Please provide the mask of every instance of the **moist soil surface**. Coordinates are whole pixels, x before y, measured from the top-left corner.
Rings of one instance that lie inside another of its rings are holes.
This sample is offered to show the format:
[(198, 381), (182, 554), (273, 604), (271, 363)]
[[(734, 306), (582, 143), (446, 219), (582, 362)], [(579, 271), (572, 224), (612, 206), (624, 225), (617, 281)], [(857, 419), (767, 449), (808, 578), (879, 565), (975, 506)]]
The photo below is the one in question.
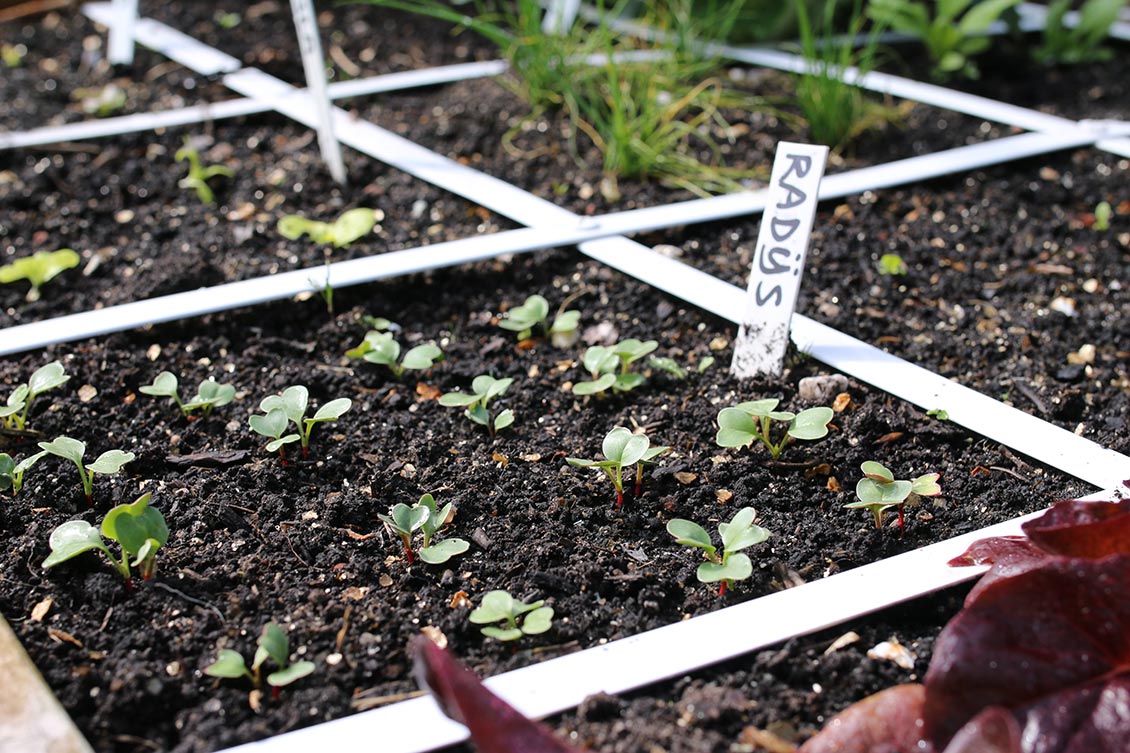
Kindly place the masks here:
[[(49, 457), (30, 470), (22, 493), (0, 505), (0, 528), (12, 542), (0, 559), (0, 609), (95, 749), (209, 751), (318, 722), (415, 690), (405, 646), (424, 626), (441, 630), (456, 653), (487, 675), (630, 635), (958, 535), (1087, 491), (1085, 485), (853, 380), (827, 439), (791, 445), (775, 464), (762, 449), (727, 451), (714, 444), (716, 412), (743, 400), (776, 396), (789, 411), (814, 404), (797, 397), (799, 379), (828, 369), (796, 353), (780, 378), (737, 381), (727, 374), (734, 328), (568, 250), (534, 253), (334, 292), (334, 314), (315, 296), (153, 327), (5, 359), (0, 376), (9, 391), (41, 364), (60, 359), (72, 380), (38, 399), (29, 426), (37, 436), (4, 438), (16, 459), (35, 451), (34, 440), (66, 434), (87, 441), (89, 458), (114, 447), (137, 454), (121, 475), (97, 478), (90, 510), (69, 464)], [(1084, 150), (822, 206), (801, 311), (979, 388), (1124, 450), (1126, 386), (1126, 248), (1126, 162)], [(273, 225), (284, 212), (329, 219), (351, 206), (374, 206), (385, 212), (380, 231), (330, 255), (334, 261), (513, 227), (510, 221), (347, 150), (351, 187), (335, 188), (318, 167), (310, 133), (269, 116), (205, 125), (193, 133), (205, 161), (236, 169), (209, 206), (175, 184), (182, 132), (127, 136), (93, 144), (0, 153), (0, 249), (6, 259), (68, 245), (82, 252), (84, 265), (45, 286), (42, 301), (26, 303), (21, 285), (0, 290), (6, 326), (323, 262), (324, 248), (279, 238)], [(748, 726), (798, 740), (852, 699), (922, 673), (936, 632), (962, 596), (951, 591), (620, 699), (595, 697), (556, 725), (600, 750), (728, 750)], [(620, 203), (601, 195), (599, 159), (579, 138), (580, 161), (568, 148), (569, 124), (553, 115), (527, 121), (518, 101), (492, 81), (395, 96), (365, 116), (580, 213), (655, 204), (689, 195), (654, 184), (622, 181)], [(52, 528), (76, 516), (89, 521), (149, 490), (171, 528), (155, 579), (127, 590), (106, 563), (90, 555), (46, 572), (40, 567)], [(70, 13), (16, 25), (39, 75), (6, 82), (0, 123), (21, 128), (75, 117), (68, 95), (37, 109), (20, 105), (56, 57), (55, 92), (118, 75), (93, 57), (85, 76), (71, 64), (95, 46), (90, 25)], [(698, 554), (676, 545), (663, 528), (675, 516), (713, 528), (748, 504), (773, 536), (752, 550), (755, 574), (722, 596), (694, 578)], [(314, 674), (251, 708), (248, 684), (203, 676), (220, 647), (251, 654), (260, 628), (273, 619), (289, 630), (292, 650), (318, 664)], [(339, 421), (315, 428), (309, 456), (269, 454), (246, 422), (261, 398), (295, 383), (309, 386), (313, 407), (347, 396), (354, 405)], [(651, 367), (644, 387), (603, 399), (574, 397), (582, 348), (629, 337), (649, 339), (689, 372), (683, 380)], [(470, 550), (445, 565), (410, 564), (376, 516), (427, 492), (457, 508), (449, 535), (469, 540)], [(352, 28), (393, 23), (402, 67), (466, 60), (490, 56), (472, 38), (414, 19), (350, 8), (339, 47), (351, 60), (369, 57)], [(903, 129), (866, 139), (832, 166), (839, 170), (1000, 135), (988, 124), (919, 107)], [(944, 495), (907, 511), (906, 528), (875, 528), (867, 512), (846, 509), (863, 460), (880, 460), (902, 478), (939, 471)], [(604, 434), (621, 424), (672, 448), (619, 509), (606, 478), (565, 464), (565, 456), (597, 458)], [(649, 237), (689, 263), (740, 284), (749, 266), (757, 223), (734, 221)], [(554, 606), (553, 629), (514, 645), (486, 640), (466, 618), (483, 593), (498, 588)], [(396, 380), (385, 368), (344, 358), (366, 331), (364, 315), (389, 317), (403, 346), (433, 341), (447, 353), (444, 363)], [(580, 343), (564, 350), (499, 329), (499, 316), (534, 292), (583, 311)], [(493, 437), (435, 399), (484, 373), (516, 380), (496, 406), (515, 411), (515, 425)], [(179, 375), (183, 394), (209, 375), (237, 386), (236, 402), (189, 422), (168, 402), (138, 392), (163, 369)], [(222, 35), (233, 55), (295, 81), (298, 63), (261, 35), (285, 22), (284, 9), (275, 6)], [(173, 106), (190, 75), (169, 67), (132, 107)], [(865, 657), (866, 648), (894, 636), (919, 656), (912, 671)], [(901, 254), (910, 268), (906, 277), (881, 277), (873, 265), (887, 251)], [(1087, 215), (1101, 198), (1117, 207), (1110, 231), (1095, 231)], [(849, 628), (862, 640), (825, 657), (823, 650)], [(763, 169), (772, 139), (737, 159)], [(753, 131), (788, 119), (755, 112)], [(129, 79), (165, 63), (141, 56)], [(1091, 362), (1067, 363), (1088, 342), (1096, 347)], [(512, 126), (523, 155), (500, 146)], [(549, 134), (553, 145), (533, 155), (535, 134)], [(1056, 296), (1074, 299), (1074, 316), (1051, 304)], [(190, 31), (208, 20), (167, 18)]]

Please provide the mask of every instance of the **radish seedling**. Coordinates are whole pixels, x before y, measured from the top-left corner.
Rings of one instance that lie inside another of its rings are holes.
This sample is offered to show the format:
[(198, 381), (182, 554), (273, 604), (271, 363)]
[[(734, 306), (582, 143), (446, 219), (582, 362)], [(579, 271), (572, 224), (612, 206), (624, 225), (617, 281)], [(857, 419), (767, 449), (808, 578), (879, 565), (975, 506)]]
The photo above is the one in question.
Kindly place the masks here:
[(447, 407), (465, 407), (464, 415), (472, 421), (487, 428), (489, 434), (493, 437), (497, 431), (512, 425), (515, 416), (509, 408), (492, 417), (487, 407), (491, 399), (505, 393), (513, 381), (513, 378), (496, 379), (488, 375), (481, 375), (474, 378), (471, 393), (452, 392), (441, 395), (439, 399), (440, 404)]
[(744, 507), (735, 514), (729, 523), (719, 523), (718, 528), (722, 542), (722, 551), (713, 545), (710, 535), (699, 524), (683, 519), (673, 519), (667, 525), (667, 530), (680, 544), (701, 549), (708, 560), (699, 565), (696, 574), (699, 581), (705, 583), (720, 582), (718, 595), (724, 595), (728, 587), (732, 587), (733, 581), (748, 578), (752, 573), (751, 559), (741, 550), (762, 542), (771, 535), (769, 531), (754, 524), (756, 512), (752, 507)]
[(196, 395), (186, 403), (180, 399), (178, 389), (178, 379), (172, 372), (162, 371), (151, 384), (139, 387), (139, 391), (148, 395), (168, 397), (174, 401), (183, 415), (187, 417), (195, 410), (201, 410), (204, 416), (209, 415), (213, 408), (231, 403), (235, 395), (235, 389), (232, 385), (218, 384), (212, 377), (200, 382)]
[(82, 461), (87, 446), (84, 442), (65, 436), (60, 436), (49, 442), (39, 442), (38, 446), (47, 453), (73, 462), (77, 468), (88, 505), (92, 506), (93, 482), (95, 473), (110, 475), (117, 474), (123, 466), (135, 459), (134, 453), (115, 449), (104, 452), (90, 464), (84, 465)]
[(655, 350), (659, 344), (655, 340), (643, 341), (633, 338), (629, 338), (611, 346), (590, 346), (582, 356), (582, 364), (593, 380), (574, 384), (573, 393), (579, 395), (589, 395), (602, 393), (609, 389), (619, 392), (629, 391), (645, 383), (646, 379), (643, 375), (630, 372), (631, 365)]
[(844, 505), (845, 508), (870, 510), (874, 517), (876, 528), (881, 528), (883, 512), (895, 506), (898, 511), (898, 527), (904, 530), (904, 507), (906, 503), (915, 504), (922, 496), (936, 496), (941, 494), (941, 488), (937, 482), (941, 474), (930, 473), (919, 476), (911, 480), (896, 480), (890, 470), (876, 461), (867, 461), (860, 465), (865, 477), (858, 482), (855, 490), (858, 501)]
[(0, 420), (6, 429), (25, 430), (33, 401), (39, 395), (70, 380), (61, 363), (56, 361), (39, 368), (32, 374), (27, 383), (17, 386), (8, 398), (5, 406), (0, 407)]
[[(794, 440), (814, 440), (827, 436), (829, 423), (834, 415), (832, 409), (827, 407), (809, 408), (797, 414), (791, 412), (775, 410), (779, 402), (776, 398), (742, 403), (719, 411), (717, 419), (720, 427), (715, 440), (719, 446), (730, 448), (750, 446), (756, 439), (767, 447), (773, 459), (777, 460), (785, 447)], [(787, 432), (775, 443), (770, 430), (772, 421), (788, 422)]]
[[(295, 385), (287, 388), (279, 395), (272, 395), (261, 400), (259, 408), (264, 414), (252, 414), (249, 418), (250, 429), (272, 440), (265, 446), (268, 452), (279, 451), (284, 465), (286, 461), (284, 445), (300, 441), (303, 457), (307, 456), (311, 432), (316, 424), (336, 420), (351, 408), (352, 402), (349, 398), (339, 398), (327, 402), (310, 418), (305, 417), (310, 393), (305, 386)], [(292, 422), (298, 428), (296, 432), (285, 433)]]
[(447, 561), (452, 557), (467, 551), (469, 547), (468, 541), (458, 538), (451, 538), (432, 544), (433, 536), (453, 518), (455, 510), (453, 504), (449, 503), (437, 510), (434, 498), (431, 494), (424, 494), (416, 504), (411, 506), (400, 503), (391, 508), (388, 515), (378, 515), (392, 533), (398, 536), (402, 542), (408, 564), (414, 563), (416, 555), (412, 547), (413, 534), (418, 530), (422, 533), (423, 543), (418, 552), (419, 559), (428, 564), (439, 564)]
[(367, 332), (361, 344), (347, 351), (345, 355), (352, 359), (359, 359), (388, 367), (396, 378), (400, 379), (406, 370), (426, 370), (443, 358), (443, 351), (434, 344), (422, 344), (409, 349), (401, 359), (401, 347), (391, 332), (374, 329)]
[[(103, 553), (123, 578), (128, 588), (132, 588), (131, 565), (135, 566), (144, 580), (151, 579), (155, 571), (155, 557), (158, 550), (167, 543), (169, 532), (162, 514), (156, 509), (149, 506), (151, 494), (146, 493), (132, 503), (119, 505), (110, 510), (101, 523), (101, 533), (85, 520), (71, 520), (57, 527), (50, 536), (49, 543), (52, 552), (41, 565), (47, 569), (69, 560), (84, 552), (97, 549)], [(104, 542), (103, 536), (118, 543), (121, 550), (120, 559), (116, 559)]]
[(286, 215), (277, 222), (278, 233), (291, 240), (297, 240), (305, 234), (313, 241), (320, 244), (331, 244), (336, 248), (347, 246), (370, 232), (383, 217), (383, 212), (367, 208), (355, 208), (345, 212), (331, 223), (307, 219), (298, 215)]
[(0, 492), (12, 488), (13, 496), (18, 494), (22, 487), (25, 472), (47, 453), (45, 450), (26, 458), (18, 463), (7, 453), (0, 453)]
[(215, 177), (234, 177), (234, 170), (222, 165), (214, 165), (206, 166), (202, 165), (199, 153), (190, 139), (186, 137), (183, 145), (175, 154), (174, 159), (178, 162), (187, 161), (189, 168), (187, 176), (181, 179), (178, 184), (181, 188), (194, 190), (202, 203), (207, 204), (213, 203), (215, 197), (212, 189), (207, 182)]
[[(502, 641), (510, 641), (519, 639), (524, 635), (534, 635), (544, 633), (550, 629), (554, 612), (551, 607), (544, 606), (544, 599), (528, 604), (514, 598), (506, 590), (492, 590), (484, 595), (480, 605), (470, 613), (468, 620), (474, 624), (489, 624), (480, 630), (483, 635)], [(506, 627), (498, 627), (488, 623), (506, 622)], [(517, 620), (522, 617), (521, 623)]]
[(528, 297), (522, 305), (509, 310), (506, 318), (499, 321), (499, 326), (504, 329), (517, 332), (519, 340), (525, 340), (531, 337), (535, 328), (540, 328), (543, 334), (549, 337), (552, 344), (556, 347), (562, 348), (571, 346), (578, 338), (577, 330), (581, 313), (575, 310), (564, 310), (568, 300), (558, 310), (551, 325), (548, 320), (549, 314), (549, 303), (543, 296), (535, 294)]
[(642, 434), (634, 434), (625, 427), (616, 427), (605, 436), (602, 445), (602, 450), (606, 459), (601, 461), (567, 457), (566, 461), (572, 466), (587, 468), (597, 468), (607, 475), (615, 487), (617, 495), (616, 506), (621, 507), (623, 503), (623, 468), (636, 464), (635, 491), (636, 497), (640, 494), (644, 464), (653, 463), (654, 458), (669, 451), (671, 447), (663, 446), (651, 447), (649, 438)]
[(264, 627), (257, 643), (257, 648), (249, 669), (242, 655), (232, 649), (218, 649), (217, 659), (202, 671), (209, 676), (227, 679), (247, 678), (257, 690), (261, 684), (261, 668), (268, 658), (279, 668), (266, 676), (266, 682), (272, 689), (272, 698), (277, 700), (281, 688), (311, 674), (316, 669), (313, 662), (303, 660), (290, 663), (289, 639), (285, 631), (277, 623), (271, 622)]
[(0, 267), (0, 283), (9, 283), (27, 279), (31, 286), (26, 296), (27, 302), (34, 302), (41, 298), (40, 287), (65, 270), (78, 266), (81, 257), (72, 249), (65, 248), (50, 252), (40, 251), (29, 257), (24, 257)]

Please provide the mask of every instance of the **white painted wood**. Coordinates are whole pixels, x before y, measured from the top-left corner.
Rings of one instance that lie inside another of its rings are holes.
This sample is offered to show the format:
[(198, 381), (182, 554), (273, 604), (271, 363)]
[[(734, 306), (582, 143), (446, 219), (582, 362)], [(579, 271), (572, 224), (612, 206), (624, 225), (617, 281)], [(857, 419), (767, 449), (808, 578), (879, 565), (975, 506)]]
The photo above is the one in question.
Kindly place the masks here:
[(113, 21), (109, 26), (109, 32), (107, 56), (110, 63), (114, 65), (131, 65), (134, 58), (134, 31), (138, 14), (138, 0), (112, 0)]
[(819, 186), (824, 173), (829, 147), (779, 141), (772, 167), (766, 208), (761, 221), (748, 283), (744, 310), (735, 341), (730, 373), (740, 379), (765, 374), (780, 375), (790, 338), (790, 325), (797, 301), (818, 200)]
[(346, 182), (346, 174), (339, 142), (335, 139), (330, 99), (328, 95), (324, 59), (316, 15), (311, 0), (291, 0), (291, 6), (302, 58), (307, 85), (308, 98), (313, 104), (317, 120), (317, 131), (321, 156), (335, 182), (342, 185)]
[(575, 22), (580, 5), (580, 0), (551, 0), (545, 14), (543, 21), (543, 34), (561, 35), (569, 32)]

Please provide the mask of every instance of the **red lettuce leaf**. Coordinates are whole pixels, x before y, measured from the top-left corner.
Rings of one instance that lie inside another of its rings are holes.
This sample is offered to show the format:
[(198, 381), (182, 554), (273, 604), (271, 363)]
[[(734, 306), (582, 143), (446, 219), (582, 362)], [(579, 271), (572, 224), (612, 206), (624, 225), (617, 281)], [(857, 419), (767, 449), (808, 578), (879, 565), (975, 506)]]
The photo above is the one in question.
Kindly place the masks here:
[[(1053, 557), (1037, 568), (989, 584), (940, 633), (925, 681), (926, 695), (924, 710), (927, 736), (940, 748), (966, 723), (987, 707), (1000, 706), (1014, 712), (1023, 731), (1023, 753), (1126, 753), (1130, 732), (1130, 586), (1130, 555), (1114, 555), (1098, 560)], [(1086, 741), (1090, 747), (1079, 747), (1075, 741)]]
[(1130, 554), (1130, 498), (1117, 501), (1087, 502), (1076, 500), (1067, 500), (1056, 503), (1041, 517), (1023, 524), (1022, 529), (1031, 541), (1043, 551), (1056, 555), (1094, 559), (1114, 554)]
[(998, 707), (991, 707), (983, 711), (957, 733), (943, 753), (1022, 753), (1020, 729), (1013, 715), (1006, 710)]
[(822, 731), (802, 745), (797, 753), (935, 753), (935, 748), (922, 738), (922, 709), (925, 695), (923, 685), (908, 684), (894, 687), (872, 695), (850, 706), (827, 723)]
[(417, 677), (432, 693), (441, 709), (448, 717), (468, 727), (473, 741), (480, 753), (586, 753), (581, 749), (572, 747), (559, 740), (547, 728), (527, 718), (485, 687), (473, 673), (428, 639), (419, 638), (415, 646)]

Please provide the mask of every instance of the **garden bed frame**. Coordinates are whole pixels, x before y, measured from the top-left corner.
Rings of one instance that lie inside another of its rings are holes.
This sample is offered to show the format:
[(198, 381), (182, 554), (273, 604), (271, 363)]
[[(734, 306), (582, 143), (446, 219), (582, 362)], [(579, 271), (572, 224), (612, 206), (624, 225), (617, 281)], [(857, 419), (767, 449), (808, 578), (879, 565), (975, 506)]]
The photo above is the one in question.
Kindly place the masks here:
[[(1018, 533), (1025, 517), (679, 623), (500, 675), (487, 683), (529, 716), (541, 717), (571, 708), (595, 692), (619, 693), (694, 670), (973, 578), (981, 571), (944, 565), (977, 538)], [(628, 239), (629, 234), (758, 213), (765, 209), (766, 191), (749, 192), (582, 218), (501, 180), (486, 176), (334, 107), (334, 129), (339, 142), (519, 222), (524, 228), (329, 265), (328, 282), (334, 288), (541, 248), (577, 245), (584, 254), (736, 324), (744, 312), (744, 291)], [(945, 407), (951, 421), (1103, 489), (1094, 498), (1110, 498), (1130, 475), (1129, 458), (797, 314), (791, 335), (798, 347), (826, 365), (926, 409)], [(1062, 150), (1093, 147), (1130, 158), (1130, 123), (1076, 121), (882, 73), (861, 74), (849, 68), (842, 77), (862, 87), (1010, 125), (1030, 132), (826, 177), (819, 198), (827, 200)], [(224, 83), (243, 98), (218, 103), (0, 135), (0, 149), (97, 138), (271, 111), (316, 128), (307, 93), (151, 19), (138, 19), (133, 39), (202, 75), (222, 75)], [(326, 273), (321, 266), (6, 328), (0, 349), (5, 354), (292, 296), (310, 291), (310, 275)], [(382, 752), (395, 753), (431, 750), (466, 739), (466, 729), (444, 718), (432, 700), (425, 696), (232, 749), (257, 753), (280, 753), (380, 739)], [(350, 97), (495, 75), (506, 70), (505, 62), (489, 61), (387, 75), (329, 85), (330, 98)], [(770, 49), (715, 46), (712, 51), (735, 61), (794, 72), (805, 70), (804, 58)], [(102, 25), (114, 26), (114, 12), (109, 2), (84, 5), (83, 12)], [(1025, 26), (1038, 29), (1044, 10), (1038, 6), (1022, 5)], [(1118, 22), (1111, 35), (1130, 41), (1130, 22)], [(5, 649), (0, 664), (28, 661)], [(625, 24), (624, 32), (643, 33), (647, 30)]]

